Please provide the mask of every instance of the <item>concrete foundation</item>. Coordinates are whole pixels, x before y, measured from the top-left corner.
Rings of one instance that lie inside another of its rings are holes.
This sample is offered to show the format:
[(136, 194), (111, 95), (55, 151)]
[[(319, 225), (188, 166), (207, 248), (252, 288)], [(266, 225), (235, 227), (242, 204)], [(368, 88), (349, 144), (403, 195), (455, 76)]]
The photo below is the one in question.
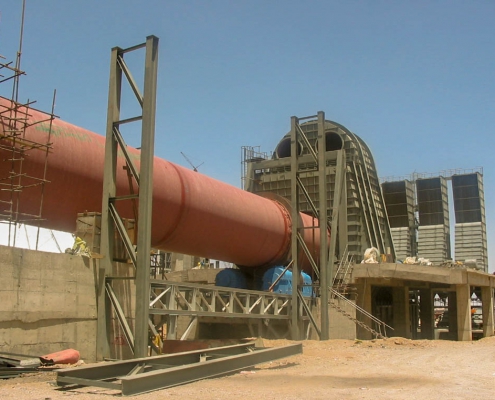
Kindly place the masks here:
[(83, 360), (95, 361), (96, 314), (95, 273), (92, 261), (86, 258), (64, 254), (47, 253), (23, 249), (0, 246), (0, 274), (1, 278), (0, 293), (0, 351), (37, 356), (70, 348), (78, 350)]
[[(495, 276), (480, 271), (464, 268), (453, 269), (446, 267), (381, 263), (379, 264), (358, 264), (354, 266), (352, 278), (358, 294), (358, 305), (395, 329), (387, 334), (389, 336), (399, 336), (413, 339), (419, 337), (426, 339), (438, 338), (451, 340), (468, 341), (473, 339), (471, 294), (473, 288), (479, 287), (482, 295), (483, 309), (482, 313), (483, 323), (482, 337), (494, 336), (494, 319), (493, 315)], [(436, 292), (448, 297), (448, 330), (440, 327), (435, 327), (434, 318), (434, 306), (433, 297)], [(410, 299), (410, 294), (419, 293), (420, 305), (419, 315), (410, 311), (416, 307), (416, 299)], [(370, 333), (359, 327), (358, 332), (358, 339), (370, 339)], [(420, 331), (418, 336), (418, 327)]]
[[(0, 351), (37, 356), (70, 348), (80, 351), (81, 358), (89, 362), (96, 360), (97, 286), (96, 272), (98, 260), (66, 254), (57, 254), (0, 246)], [(453, 340), (471, 340), (470, 297), (470, 288), (476, 286), (481, 288), (483, 304), (483, 337), (494, 335), (493, 295), (495, 277), (480, 272), (462, 271), (415, 266), (413, 271), (405, 265), (376, 264), (371, 266), (357, 266), (354, 271), (354, 282), (358, 295), (358, 305), (371, 313), (380, 310), (382, 317), (389, 315), (394, 331), (386, 333), (390, 336), (411, 337), (410, 311), (408, 294), (414, 287), (420, 294), (421, 337), (427, 339), (435, 338), (431, 295), (442, 287), (449, 297), (450, 328)], [(331, 339), (370, 339), (370, 333), (360, 328), (356, 331), (356, 324), (331, 307), (329, 313), (330, 328), (329, 335)], [(122, 309), (132, 331), (134, 326), (135, 288), (132, 279), (117, 279), (112, 282), (113, 291), (120, 300)], [(111, 320), (109, 343), (112, 357), (122, 359), (131, 358), (132, 354), (115, 315)], [(217, 270), (188, 270), (176, 272), (173, 280), (185, 280), (213, 284)], [(119, 270), (114, 272), (120, 278), (134, 276), (131, 264), (115, 264)], [(177, 337), (181, 336), (190, 322), (186, 317), (177, 326)], [(347, 303), (337, 305), (355, 318), (361, 318)], [(188, 339), (198, 339), (202, 336), (195, 325)], [(382, 302), (378, 305), (373, 293), (377, 293), (376, 288), (381, 288)], [(251, 335), (259, 332), (255, 325), (246, 331)], [(313, 316), (319, 316), (319, 311), (313, 308)], [(390, 304), (385, 300), (390, 292)]]

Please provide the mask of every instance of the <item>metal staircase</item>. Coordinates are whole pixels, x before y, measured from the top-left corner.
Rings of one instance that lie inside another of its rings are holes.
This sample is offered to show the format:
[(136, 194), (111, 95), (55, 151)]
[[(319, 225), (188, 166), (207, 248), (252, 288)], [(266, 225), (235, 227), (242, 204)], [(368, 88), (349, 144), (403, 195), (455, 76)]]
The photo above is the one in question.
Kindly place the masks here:
[[(377, 338), (381, 339), (386, 338), (386, 328), (393, 330), (393, 328), (388, 325), (375, 317), (362, 308), (358, 306), (353, 302), (349, 300), (344, 296), (335, 290), (333, 288), (329, 287), (330, 294), (329, 305), (343, 315), (364, 329), (371, 333)], [(337, 303), (337, 300), (342, 301), (348, 305), (356, 310), (356, 315), (359, 313), (364, 317), (370, 321), (369, 325), (362, 321), (359, 320), (340, 307)], [(370, 325), (373, 325), (376, 329), (372, 328)]]
[(350, 295), (353, 288), (349, 284), (352, 272), (352, 268), (354, 263), (353, 255), (349, 257), (348, 247), (346, 245), (344, 252), (337, 269), (333, 278), (332, 285), (334, 289), (338, 292), (343, 295)]
[[(333, 287), (329, 287), (329, 305), (334, 309), (364, 329), (371, 333), (377, 338), (386, 338), (386, 328), (393, 330), (394, 329), (362, 308), (358, 306), (345, 296), (350, 294), (350, 279), (352, 274), (353, 260), (352, 255), (349, 260), (348, 248), (346, 247), (333, 279)], [(369, 320), (368, 324), (354, 317), (338, 305), (342, 302), (356, 310), (356, 315), (360, 314), (364, 320)]]

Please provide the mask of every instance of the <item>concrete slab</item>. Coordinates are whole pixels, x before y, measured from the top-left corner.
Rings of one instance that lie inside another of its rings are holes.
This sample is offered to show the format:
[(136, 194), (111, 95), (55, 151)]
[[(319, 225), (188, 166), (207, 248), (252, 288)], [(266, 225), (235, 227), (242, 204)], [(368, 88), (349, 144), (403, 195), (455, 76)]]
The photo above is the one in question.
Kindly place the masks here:
[(459, 284), (469, 284), (473, 286), (495, 286), (495, 276), (481, 271), (443, 267), (439, 266), (426, 266), (406, 264), (382, 263), (376, 264), (356, 264), (353, 269), (352, 276), (352, 282), (356, 284), (358, 280), (365, 278), (395, 279), (444, 284), (452, 285)]

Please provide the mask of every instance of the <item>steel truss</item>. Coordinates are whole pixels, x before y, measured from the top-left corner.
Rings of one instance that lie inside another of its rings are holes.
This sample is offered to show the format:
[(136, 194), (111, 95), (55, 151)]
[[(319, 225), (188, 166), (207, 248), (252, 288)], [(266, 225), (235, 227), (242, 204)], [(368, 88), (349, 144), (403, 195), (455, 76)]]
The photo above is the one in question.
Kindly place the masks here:
[[(147, 324), (158, 343), (150, 343), (157, 354), (161, 354), (163, 332), (166, 332), (166, 339), (175, 340), (186, 340), (197, 325), (199, 318), (214, 318), (218, 323), (218, 318), (225, 318), (238, 323), (246, 323), (254, 336), (262, 336), (261, 330), (265, 329), (273, 334), (277, 338), (289, 336), (289, 332), (291, 320), (292, 298), (291, 294), (280, 294), (271, 292), (246, 290), (190, 283), (156, 280), (150, 280), (150, 288), (149, 319)], [(106, 285), (106, 291), (130, 348), (134, 353), (134, 334), (131, 329), (110, 282), (122, 278), (108, 277)], [(311, 312), (312, 298), (303, 296), (299, 289), (299, 318), (306, 329), (305, 339), (309, 337), (311, 325), (320, 333)], [(179, 339), (177, 333), (178, 317), (190, 318), (188, 325)], [(270, 324), (271, 320), (285, 322), (287, 327), (287, 332), (281, 334)], [(155, 321), (153, 316), (162, 317)], [(258, 332), (253, 330), (257, 326)], [(162, 329), (165, 324), (167, 329)]]
[[(294, 262), (293, 267), (292, 284), (294, 289), (293, 300), (295, 304), (302, 297), (297, 289), (296, 291), (299, 272), (298, 260), (300, 247), (312, 265), (315, 275), (320, 280), (321, 294), (321, 330), (311, 318), (311, 320), (321, 340), (329, 340), (329, 327), (328, 306), (329, 300), (327, 288), (332, 279), (338, 231), (337, 226), (340, 207), (342, 200), (342, 188), (345, 181), (344, 154), (343, 150), (339, 150), (331, 155), (337, 159), (335, 190), (331, 211), (328, 207), (326, 172), (327, 156), (326, 147), (325, 114), (320, 111), (317, 115), (301, 118), (291, 117), (291, 195), (292, 217), (296, 227), (292, 233), (292, 258)], [(305, 245), (298, 225), (299, 197), (300, 192), (304, 195), (314, 215), (319, 220), (320, 234), (320, 249), (319, 260), (314, 260)], [(314, 162), (314, 170), (318, 173), (319, 195), (319, 208), (315, 205), (303, 183), (300, 175), (303, 169), (307, 173), (306, 164), (300, 165), (298, 143), (307, 149)], [(318, 153), (314, 150), (300, 125), (300, 121), (310, 120), (316, 119), (318, 127)], [(292, 336), (295, 340), (300, 337), (301, 325), (297, 313), (293, 311), (292, 320)], [(329, 244), (327, 240), (327, 233), (329, 229), (332, 233)]]
[[(109, 335), (109, 325), (111, 313), (110, 304), (113, 305), (120, 323), (125, 331), (128, 342), (136, 357), (145, 357), (148, 351), (148, 312), (150, 269), (151, 231), (151, 206), (152, 202), (154, 143), (158, 52), (158, 37), (149, 36), (145, 43), (125, 49), (117, 47), (112, 49), (110, 71), (105, 152), (105, 162), (102, 205), (101, 246), (102, 259), (99, 277), (97, 347), (97, 358), (102, 359), (110, 356)], [(135, 268), (136, 296), (136, 325), (134, 335), (131, 335), (111, 286), (114, 262), (113, 258), (115, 237), (117, 232), (122, 239), (127, 253)], [(120, 130), (121, 125), (141, 120), (140, 170), (136, 168)], [(146, 49), (144, 73), (144, 89), (142, 94), (124, 60), (125, 54), (142, 48)], [(117, 201), (131, 201), (134, 210), (139, 212), (135, 217), (138, 226), (137, 243), (138, 252), (129, 236), (116, 206)], [(122, 119), (120, 115), (122, 90), (122, 79), (124, 75), (142, 111), (142, 115)], [(125, 167), (129, 177), (129, 194), (117, 197), (116, 192), (116, 175), (119, 150), (123, 154), (126, 162)], [(139, 195), (135, 194), (133, 179), (139, 189)], [(134, 203), (139, 199), (139, 207)]]
[(155, 390), (162, 389), (203, 379), (223, 375), (251, 367), (258, 364), (302, 353), (302, 343), (274, 348), (257, 348), (253, 341), (248, 343), (159, 356), (142, 358), (125, 361), (121, 361), (61, 370), (57, 371), (57, 385), (67, 387), (71, 385), (82, 386), (93, 386), (122, 391), (122, 396), (134, 395)]
[(197, 284), (154, 280), (151, 284), (151, 291), (150, 314), (165, 315), (186, 315), (191, 316), (230, 317), (280, 319), (290, 319), (291, 295), (278, 294), (271, 292), (244, 290), (222, 287)]

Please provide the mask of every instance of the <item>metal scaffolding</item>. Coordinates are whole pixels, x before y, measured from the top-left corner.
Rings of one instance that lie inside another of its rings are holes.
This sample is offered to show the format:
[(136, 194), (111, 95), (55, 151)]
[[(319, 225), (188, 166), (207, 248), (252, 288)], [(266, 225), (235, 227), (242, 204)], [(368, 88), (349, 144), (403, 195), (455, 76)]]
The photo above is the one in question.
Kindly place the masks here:
[(241, 146), (241, 185), (242, 189), (246, 190), (249, 185), (248, 181), (252, 175), (249, 170), (251, 163), (257, 161), (261, 161), (269, 159), (269, 153), (260, 151), (260, 146)]
[[(47, 177), (48, 156), (52, 147), (51, 142), (52, 121), (55, 117), (54, 113), (55, 95), (54, 91), (51, 113), (46, 115), (46, 119), (34, 121), (30, 118), (30, 109), (35, 102), (29, 100), (25, 103), (19, 102), (19, 91), (20, 77), (26, 74), (21, 68), (22, 44), (25, 2), (23, 2), (20, 35), (20, 40), (15, 62), (4, 61), (6, 57), (0, 56), (0, 84), (12, 83), (11, 99), (0, 98), (0, 162), (9, 164), (8, 175), (0, 177), (0, 223), (8, 224), (8, 245), (15, 246), (17, 228), (20, 223), (37, 226), (36, 249), (38, 248), (39, 228), (42, 220), (43, 198), (45, 186), (48, 182)], [(29, 170), (24, 167), (24, 160), (29, 158), (33, 152), (44, 152), (44, 168), (37, 170)], [(28, 129), (34, 129), (33, 126), (42, 123), (48, 125), (48, 129), (37, 129), (36, 141), (27, 139), (25, 134)], [(32, 205), (34, 199), (38, 199), (37, 206), (31, 208), (29, 212), (21, 212), (20, 210), (23, 199), (28, 199)]]

